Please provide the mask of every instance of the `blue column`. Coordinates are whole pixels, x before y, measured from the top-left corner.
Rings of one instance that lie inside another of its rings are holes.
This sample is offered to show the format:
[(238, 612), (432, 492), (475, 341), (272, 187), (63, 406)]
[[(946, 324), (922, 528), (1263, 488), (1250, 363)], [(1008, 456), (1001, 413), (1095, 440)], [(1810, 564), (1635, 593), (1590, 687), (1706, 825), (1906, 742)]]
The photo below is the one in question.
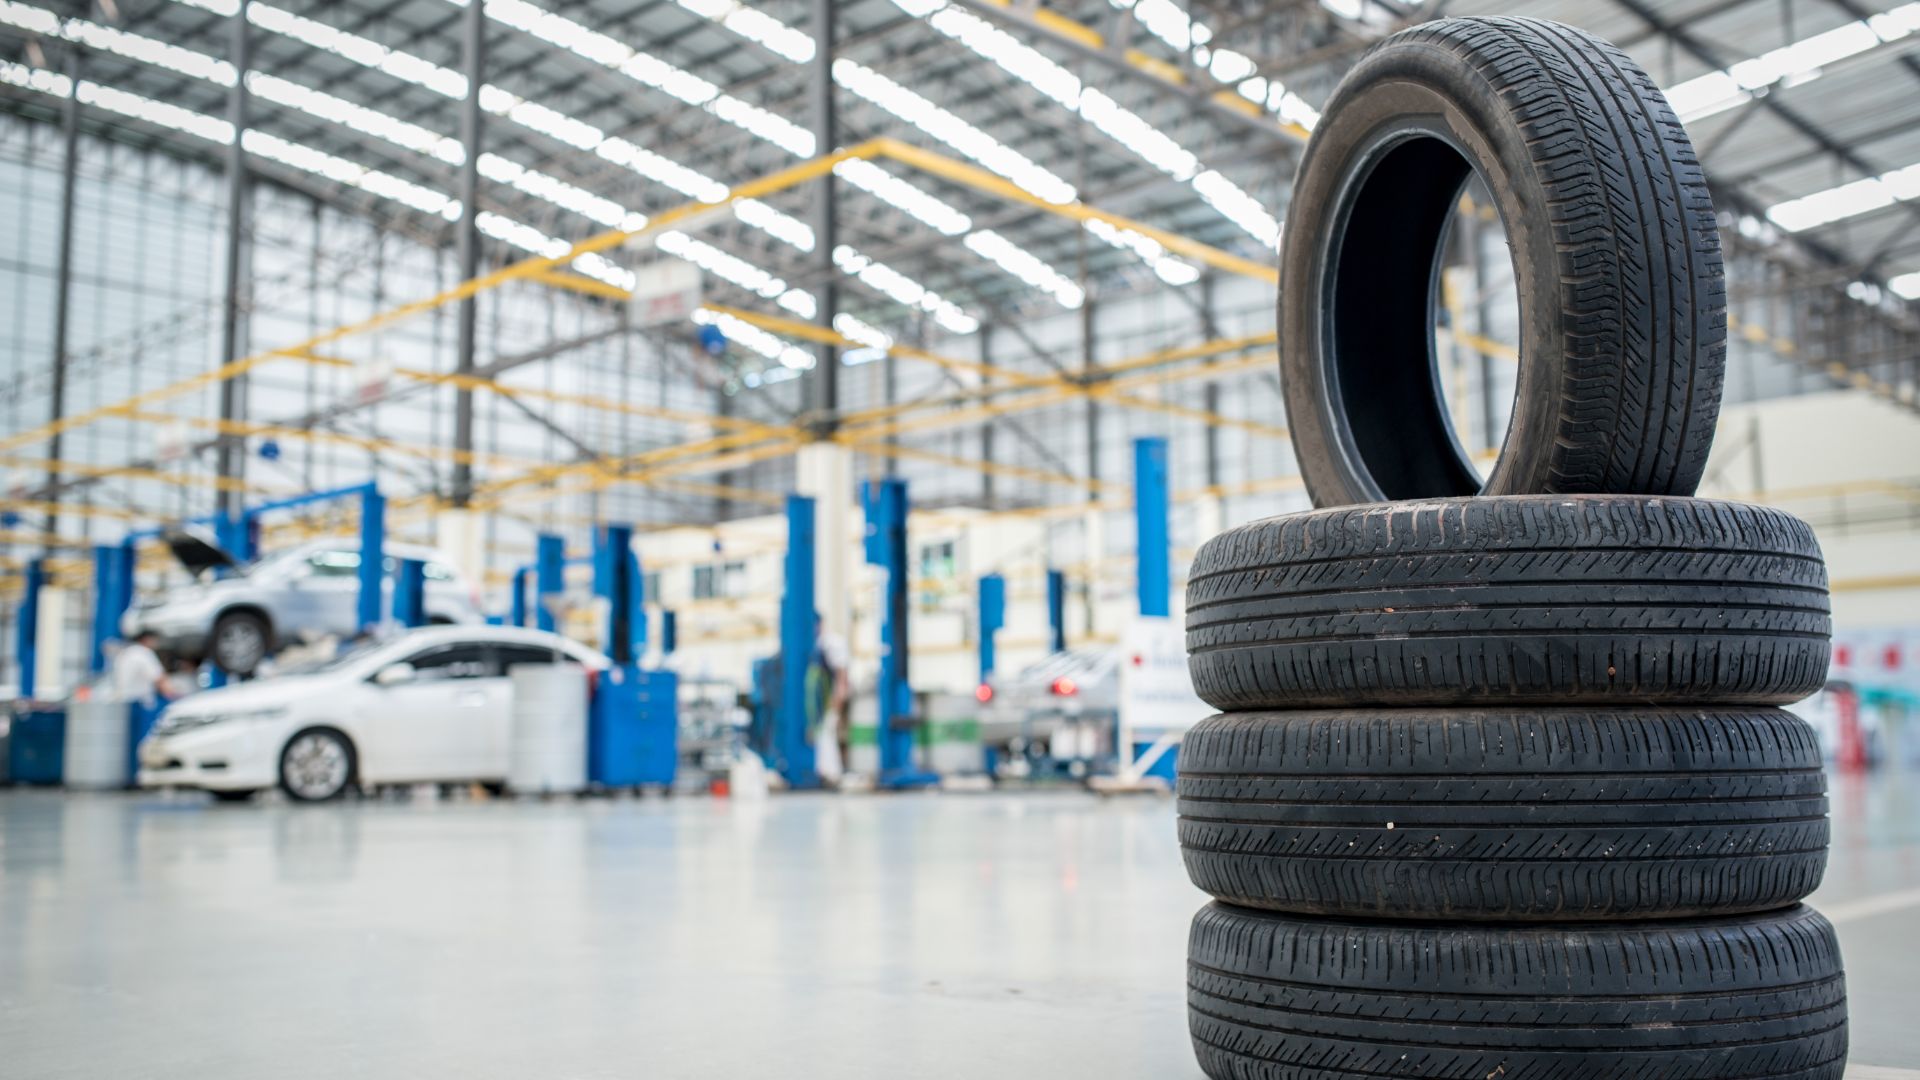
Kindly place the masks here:
[(37, 659), (37, 626), (40, 591), (45, 582), (44, 558), (35, 557), (28, 560), (25, 566), (22, 599), (16, 611), (16, 642), (15, 655), (20, 668), (18, 683), (22, 699), (31, 699), (36, 691)]
[(1066, 651), (1065, 614), (1066, 584), (1064, 572), (1057, 569), (1047, 569), (1047, 604), (1050, 642), (1049, 647), (1051, 654)]
[(94, 601), (89, 669), (92, 674), (99, 675), (106, 670), (105, 643), (119, 637), (121, 619), (131, 601), (132, 545), (124, 543), (117, 545), (95, 545), (94, 550)]
[(910, 575), (907, 520), (910, 508), (905, 480), (888, 478), (862, 486), (866, 519), (866, 560), (882, 567), (887, 575), (881, 633), (882, 656), (877, 693), (877, 733), (880, 786), (893, 788), (937, 783), (937, 776), (916, 770), (913, 761), (915, 734), (910, 666)]
[(370, 482), (361, 489), (361, 530), (360, 563), (358, 571), (357, 625), (362, 633), (379, 625), (383, 606), (385, 514), (386, 501), (375, 484)]
[(522, 627), (527, 625), (527, 588), (532, 571), (532, 566), (523, 566), (516, 569), (513, 575), (511, 588), (510, 609), (507, 619), (507, 625)]
[(663, 656), (670, 656), (677, 650), (677, 613), (670, 609), (663, 609), (661, 613), (661, 650)]
[(1170, 614), (1171, 583), (1167, 444), (1163, 438), (1141, 438), (1135, 440), (1135, 505), (1138, 602), (1140, 615), (1165, 617)]
[(608, 524), (595, 529), (594, 570), (595, 595), (609, 602), (608, 622), (603, 638), (609, 658), (616, 664), (623, 665), (636, 662), (644, 647), (645, 628), (641, 581), (637, 559), (632, 550), (632, 528), (626, 525)]
[(394, 621), (405, 627), (417, 627), (425, 624), (424, 597), (425, 578), (424, 574), (425, 564), (420, 559), (402, 558), (396, 564), (392, 603), (392, 614)]
[(565, 543), (561, 536), (543, 533), (537, 536), (535, 574), (535, 622), (539, 629), (553, 632), (556, 628), (556, 621), (548, 599), (564, 592)]
[(979, 657), (979, 682), (983, 685), (987, 684), (996, 667), (996, 634), (1005, 625), (1006, 581), (999, 573), (981, 576), (978, 583)]
[(780, 616), (780, 689), (773, 742), (774, 756), (770, 764), (794, 789), (819, 786), (812, 744), (807, 740), (805, 698), (807, 670), (814, 650), (816, 609), (815, 602), (815, 504), (812, 498), (789, 494), (786, 504), (788, 532)]

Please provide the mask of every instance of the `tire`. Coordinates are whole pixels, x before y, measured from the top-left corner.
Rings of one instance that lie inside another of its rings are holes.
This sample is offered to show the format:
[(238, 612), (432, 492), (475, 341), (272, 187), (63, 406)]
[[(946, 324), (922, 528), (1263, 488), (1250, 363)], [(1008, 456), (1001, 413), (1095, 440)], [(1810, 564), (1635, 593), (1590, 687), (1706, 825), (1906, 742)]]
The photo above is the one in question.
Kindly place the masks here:
[(336, 729), (320, 727), (303, 729), (290, 738), (281, 755), (279, 769), (279, 787), (293, 800), (303, 802), (323, 802), (340, 798), (353, 785), (357, 770), (357, 761), (352, 741)]
[(1375, 705), (1514, 704), (1785, 704), (1807, 696), (1826, 681), (1830, 630), (1825, 568), (1810, 527), (1779, 510), (1709, 500), (1627, 496), (1511, 496), (1453, 499), (1312, 511), (1242, 525), (1202, 544), (1189, 573), (1186, 619), (1190, 669), (1198, 696), (1222, 711)]
[[(1292, 439), (1306, 487), (1318, 506), (1476, 494), (1587, 493), (1692, 494), (1703, 473), (1719, 410), (1726, 349), (1724, 270), (1710, 193), (1687, 135), (1653, 81), (1619, 49), (1571, 27), (1528, 18), (1439, 19), (1390, 37), (1366, 54), (1336, 88), (1299, 167), (1284, 233), (1279, 308), (1283, 384)], [(1484, 484), (1459, 444), (1444, 406), (1433, 342), (1440, 252), (1457, 200), (1475, 171), (1486, 183), (1509, 238), (1519, 300), (1519, 382), (1503, 450)]]
[(1381, 1077), (1534, 1080), (1842, 1080), (1847, 1048), (1845, 986), (1837, 940), (1829, 922), (1807, 907), (1717, 920), (1506, 927), (1317, 919), (1247, 911), (1213, 903), (1195, 916), (1189, 942), (1189, 1027), (1202, 1069), (1217, 1080), (1374, 1080)]
[(216, 621), (208, 648), (209, 656), (221, 669), (231, 675), (244, 677), (252, 675), (271, 650), (271, 639), (268, 624), (262, 616), (247, 610), (223, 613)]
[(1202, 721), (1183, 737), (1178, 784), (1179, 837), (1190, 878), (1203, 891), (1236, 905), (1297, 913), (1451, 920), (1617, 920), (1750, 912), (1792, 905), (1818, 887), (1827, 861), (1826, 783), (1817, 736), (1800, 718), (1778, 709), (1727, 710), (1510, 708), (1317, 711), (1230, 714)]

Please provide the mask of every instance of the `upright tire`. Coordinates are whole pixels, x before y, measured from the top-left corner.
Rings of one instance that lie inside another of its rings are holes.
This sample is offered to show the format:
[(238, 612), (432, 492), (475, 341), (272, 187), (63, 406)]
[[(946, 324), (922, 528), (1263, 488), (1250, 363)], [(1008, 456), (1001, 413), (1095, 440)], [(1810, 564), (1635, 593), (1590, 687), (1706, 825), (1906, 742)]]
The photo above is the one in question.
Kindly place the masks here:
[(1818, 887), (1827, 861), (1826, 784), (1816, 735), (1803, 720), (1779, 709), (1521, 708), (1484, 710), (1435, 708), (1241, 713), (1214, 717), (1193, 727), (1181, 741), (1178, 832), (1188, 873), (1196, 887), (1236, 905), (1298, 913), (1450, 920), (1616, 920), (1750, 912), (1792, 905)]
[(1620, 924), (1561, 924), (1517, 927), (1346, 921), (1249, 912), (1214, 903), (1194, 917), (1189, 944), (1189, 1025), (1201, 1066), (1215, 1080), (1376, 1080), (1383, 1077), (1475, 1080), (1841, 1080), (1847, 1048), (1846, 989), (1833, 926), (1808, 907), (1716, 920)]
[[(1686, 132), (1651, 79), (1624, 52), (1575, 28), (1526, 18), (1456, 18), (1431, 21), (1377, 44), (1340, 82), (1302, 159), (1287, 216), (1279, 295), (1283, 384), (1293, 442), (1307, 488), (1318, 506), (1475, 494), (1574, 493), (1692, 494), (1701, 477), (1713, 437), (1725, 365), (1725, 275), (1711, 198)], [(1511, 246), (1519, 301), (1519, 382), (1504, 449), (1483, 485), (1448, 421), (1433, 348), (1439, 257), (1457, 200), (1475, 172), (1487, 183)]]
[(1785, 704), (1805, 697), (1825, 684), (1830, 634), (1826, 573), (1811, 528), (1777, 510), (1712, 500), (1627, 496), (1508, 496), (1452, 499), (1311, 511), (1246, 524), (1207, 541), (1195, 556), (1187, 589), (1187, 640), (1195, 692), (1221, 711), (1373, 705), (1508, 704)]

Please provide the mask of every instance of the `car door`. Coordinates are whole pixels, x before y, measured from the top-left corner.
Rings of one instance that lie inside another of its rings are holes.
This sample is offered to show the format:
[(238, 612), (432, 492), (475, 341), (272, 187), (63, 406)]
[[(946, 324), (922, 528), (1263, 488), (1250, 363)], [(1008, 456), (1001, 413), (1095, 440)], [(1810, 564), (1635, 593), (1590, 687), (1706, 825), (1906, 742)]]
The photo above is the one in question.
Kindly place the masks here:
[(367, 762), (363, 770), (369, 777), (395, 782), (489, 779), (504, 775), (504, 769), (493, 770), (491, 745), (511, 711), (510, 691), (486, 642), (457, 642), (429, 646), (405, 659), (415, 670), (410, 681), (377, 687), (378, 714), (369, 725), (379, 730), (369, 741), (381, 760)]

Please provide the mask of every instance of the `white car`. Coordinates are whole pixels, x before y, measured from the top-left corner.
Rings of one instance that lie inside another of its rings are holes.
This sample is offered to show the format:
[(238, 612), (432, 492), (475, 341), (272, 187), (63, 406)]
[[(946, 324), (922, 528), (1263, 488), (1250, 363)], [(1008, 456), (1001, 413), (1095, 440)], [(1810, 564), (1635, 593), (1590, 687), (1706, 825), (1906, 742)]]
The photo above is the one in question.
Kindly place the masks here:
[(191, 695), (168, 706), (138, 749), (140, 786), (204, 788), (219, 798), (239, 800), (276, 785), (297, 801), (320, 801), (338, 797), (352, 786), (424, 782), (503, 782), (507, 774), (513, 701), (508, 669), (518, 665), (563, 662), (583, 665), (589, 678), (609, 665), (604, 655), (554, 633), (503, 626), (423, 627), (301, 670)]
[[(249, 565), (241, 565), (199, 530), (184, 529), (169, 531), (164, 538), (176, 557), (198, 580), (132, 607), (122, 619), (122, 636), (128, 639), (147, 629), (159, 635), (162, 652), (195, 661), (210, 658), (231, 675), (252, 675), (264, 659), (281, 647), (329, 635), (346, 640), (358, 633), (359, 549), (345, 540), (314, 541), (280, 551)], [(383, 619), (391, 610), (394, 559), (417, 559), (424, 563), (426, 620), (430, 623), (480, 623), (476, 594), (431, 548), (391, 542), (383, 545), (387, 564), (381, 606)], [(229, 577), (210, 576), (214, 570), (228, 571)]]

